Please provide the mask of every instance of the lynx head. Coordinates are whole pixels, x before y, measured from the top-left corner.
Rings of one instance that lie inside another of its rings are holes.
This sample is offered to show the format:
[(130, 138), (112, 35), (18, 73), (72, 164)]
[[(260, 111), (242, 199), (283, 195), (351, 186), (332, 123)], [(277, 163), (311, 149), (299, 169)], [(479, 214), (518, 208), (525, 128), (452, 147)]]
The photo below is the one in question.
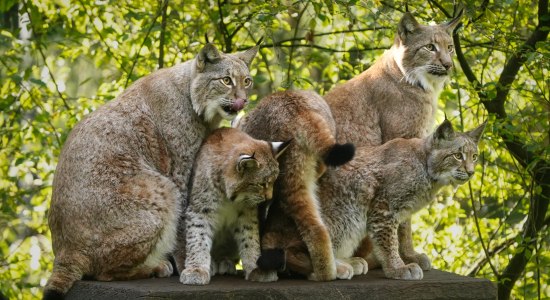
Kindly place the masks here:
[(453, 64), (452, 57), (454, 50), (452, 35), (454, 29), (460, 22), (462, 15), (462, 10), (455, 19), (445, 24), (429, 26), (419, 24), (412, 15), (408, 12), (404, 14), (398, 25), (398, 30), (392, 50), (395, 52), (395, 59), (404, 76), (404, 80), (413, 85), (419, 85), (425, 90), (439, 93), (448, 77)]
[(200, 51), (194, 61), (194, 73), (191, 85), (191, 97), (194, 110), (200, 116), (208, 123), (217, 123), (223, 119), (231, 119), (235, 117), (239, 111), (243, 109), (248, 101), (248, 94), (252, 87), (252, 79), (249, 73), (249, 67), (259, 48), (258, 45), (243, 52), (232, 54), (225, 54), (219, 51), (211, 44), (206, 44)]
[(427, 144), (429, 151), (427, 165), (429, 174), (438, 184), (443, 185), (451, 184), (455, 186), (463, 184), (469, 180), (474, 173), (475, 164), (478, 158), (478, 144), (486, 124), (486, 122), (471, 131), (463, 133), (454, 131), (450, 122), (446, 119), (427, 140)]
[(245, 133), (239, 130), (231, 128), (223, 128), (221, 132), (223, 147), (219, 149), (226, 149), (223, 153), (218, 153), (223, 159), (220, 164), (223, 170), (222, 179), (227, 198), (232, 201), (244, 203), (247, 205), (257, 205), (261, 202), (272, 199), (274, 182), (279, 174), (279, 165), (277, 159), (289, 146), (289, 142), (268, 142), (254, 139)]

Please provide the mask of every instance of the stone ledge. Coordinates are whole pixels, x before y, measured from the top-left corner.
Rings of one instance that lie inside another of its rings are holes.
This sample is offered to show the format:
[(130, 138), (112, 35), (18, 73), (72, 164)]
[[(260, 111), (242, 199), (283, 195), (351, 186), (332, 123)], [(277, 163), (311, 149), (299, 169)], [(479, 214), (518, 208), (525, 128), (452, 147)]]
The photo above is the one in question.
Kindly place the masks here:
[(260, 283), (245, 281), (241, 276), (214, 276), (210, 284), (205, 286), (188, 286), (181, 284), (176, 276), (161, 279), (156, 278), (142, 280), (111, 282), (77, 281), (65, 298), (82, 300), (91, 299), (206, 299), (218, 300), (225, 299), (365, 299), (486, 299), (497, 299), (497, 294), (495, 286), (490, 280), (467, 277), (437, 270), (432, 270), (424, 273), (424, 279), (420, 281), (407, 281), (386, 279), (380, 269), (369, 271), (367, 275), (358, 276), (350, 280), (340, 280), (329, 282), (314, 282), (303, 279), (289, 279), (283, 278), (273, 283)]

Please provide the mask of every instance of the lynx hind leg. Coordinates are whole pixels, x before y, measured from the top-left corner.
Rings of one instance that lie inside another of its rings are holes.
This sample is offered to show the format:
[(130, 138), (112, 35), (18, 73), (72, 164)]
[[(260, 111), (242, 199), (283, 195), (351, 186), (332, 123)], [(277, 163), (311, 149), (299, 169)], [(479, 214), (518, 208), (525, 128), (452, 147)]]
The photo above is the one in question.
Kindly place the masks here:
[[(371, 232), (374, 246), (373, 248), (375, 256), (381, 264), (386, 277), (394, 279), (413, 280), (419, 280), (423, 278), (423, 272), (418, 264), (414, 263), (405, 264), (399, 255), (399, 251), (397, 229), (397, 225), (395, 225), (383, 217), (383, 220), (372, 216), (371, 221), (371, 227), (369, 231)], [(383, 216), (387, 214), (382, 213), (378, 216)]]
[(377, 261), (373, 252), (373, 244), (371, 239), (369, 236), (365, 236), (356, 250), (354, 254), (354, 257), (360, 257), (367, 261), (368, 269), (373, 269), (380, 268), (381, 266), (378, 260)]
[(96, 276), (98, 280), (122, 280), (144, 278), (156, 276), (170, 276), (173, 270), (167, 258), (173, 250), (175, 245), (177, 226), (182, 198), (178, 188), (170, 179), (157, 172), (148, 170), (143, 170), (127, 180), (117, 191), (120, 199), (124, 199), (124, 206), (118, 208), (111, 212), (109, 226), (117, 227), (109, 237), (108, 243), (101, 247), (95, 249), (95, 253), (101, 253), (100, 257), (95, 258), (98, 262)]
[(310, 256), (314, 272), (307, 276), (310, 280), (319, 281), (327, 281), (337, 279), (336, 264), (333, 253), (332, 244), (329, 233), (322, 219), (317, 207), (315, 198), (310, 195), (310, 191), (306, 187), (302, 187), (295, 192), (287, 197), (288, 210), (295, 222), (298, 230), (306, 245)]
[(409, 218), (408, 220), (400, 224), (398, 228), (398, 232), (399, 248), (401, 257), (405, 263), (416, 263), (425, 271), (432, 269), (431, 261), (427, 255), (423, 253), (419, 253), (415, 251), (413, 246), (412, 237), (411, 221)]

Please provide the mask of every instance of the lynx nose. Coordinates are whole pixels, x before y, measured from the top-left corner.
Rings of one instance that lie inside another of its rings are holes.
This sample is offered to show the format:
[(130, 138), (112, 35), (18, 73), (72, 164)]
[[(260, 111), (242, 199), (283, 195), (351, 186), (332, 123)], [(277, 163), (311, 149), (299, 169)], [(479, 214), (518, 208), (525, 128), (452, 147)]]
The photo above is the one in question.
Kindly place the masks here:
[(443, 67), (447, 70), (450, 70), (452, 67), (452, 63), (448, 62), (444, 62), (442, 63)]

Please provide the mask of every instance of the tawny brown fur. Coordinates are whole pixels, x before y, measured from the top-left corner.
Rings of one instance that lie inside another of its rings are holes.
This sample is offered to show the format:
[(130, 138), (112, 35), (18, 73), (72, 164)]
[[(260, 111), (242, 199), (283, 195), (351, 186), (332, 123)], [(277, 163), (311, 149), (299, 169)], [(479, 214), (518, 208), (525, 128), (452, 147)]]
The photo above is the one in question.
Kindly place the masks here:
[(274, 182), (279, 172), (277, 157), (283, 153), (289, 143), (269, 142), (254, 139), (242, 131), (232, 128), (222, 128), (213, 132), (205, 141), (196, 158), (192, 177), (189, 203), (184, 212), (186, 224), (184, 234), (185, 248), (177, 251), (185, 251), (184, 255), (185, 261), (176, 261), (182, 283), (194, 285), (208, 284), (214, 274), (236, 273), (235, 263), (242, 259), (242, 264), (246, 279), (254, 281), (273, 281), (277, 279), (277, 272), (263, 272), (257, 268), (256, 262), (260, 254), (260, 240), (258, 222), (258, 205), (272, 198)]
[[(329, 235), (319, 213), (316, 192), (316, 180), (325, 169), (324, 162), (331, 163), (326, 158), (337, 151), (333, 150), (341, 145), (336, 144), (334, 123), (329, 109), (324, 100), (318, 95), (312, 92), (296, 91), (289, 91), (276, 93), (265, 98), (242, 120), (239, 126), (254, 138), (266, 140), (280, 140), (293, 139), (289, 148), (280, 159), (281, 174), (275, 184), (274, 204), (269, 210), (268, 218), (262, 241), (262, 249), (277, 248), (277, 237), (270, 234), (271, 229), (285, 227), (289, 224), (295, 224), (299, 233), (303, 238), (312, 258), (313, 272), (307, 275), (313, 280), (331, 280), (337, 278), (336, 267)], [(353, 150), (343, 161), (338, 164), (348, 161), (353, 155)]]
[[(405, 13), (399, 23), (393, 46), (367, 70), (345, 83), (337, 86), (324, 96), (330, 107), (335, 121), (338, 140), (353, 143), (357, 146), (377, 146), (396, 138), (421, 138), (426, 136), (433, 126), (439, 95), (449, 77), (452, 67), (452, 55), (454, 51), (452, 32), (459, 23), (462, 15), (461, 11), (458, 16), (448, 23), (434, 26), (427, 26), (419, 24), (410, 13)], [(399, 235), (402, 239), (403, 252), (406, 257), (416, 255), (412, 247), (410, 220), (406, 220), (399, 228)]]
[[(365, 273), (365, 258), (380, 263), (387, 278), (414, 280), (422, 279), (424, 270), (431, 268), (431, 262), (427, 255), (420, 253), (404, 253), (397, 227), (409, 220), (411, 215), (431, 202), (440, 188), (447, 185), (457, 186), (469, 180), (473, 174), (477, 158), (477, 144), (485, 127), (485, 123), (470, 132), (462, 133), (454, 132), (449, 121), (445, 121), (432, 135), (422, 139), (404, 139), (398, 138), (376, 147), (359, 147), (355, 157), (351, 162), (337, 169), (329, 169), (319, 181), (320, 188), (324, 192), (319, 194), (320, 211), (330, 234), (336, 257), (342, 267), (347, 263), (352, 267), (353, 275)], [(279, 246), (286, 250), (287, 266), (290, 270), (306, 275), (312, 270), (307, 249), (301, 242), (299, 234), (288, 227), (273, 228), (274, 233), (279, 233)], [(370, 236), (369, 244), (360, 243), (365, 236)], [(354, 253), (361, 252), (364, 257), (354, 257)]]

